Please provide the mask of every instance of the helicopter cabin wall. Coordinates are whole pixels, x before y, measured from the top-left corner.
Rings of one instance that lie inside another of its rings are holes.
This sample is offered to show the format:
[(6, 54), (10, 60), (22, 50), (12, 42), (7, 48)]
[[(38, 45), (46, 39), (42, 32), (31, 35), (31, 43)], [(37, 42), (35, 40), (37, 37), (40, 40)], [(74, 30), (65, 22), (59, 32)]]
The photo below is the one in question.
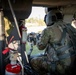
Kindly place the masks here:
[(64, 15), (64, 19), (63, 17), (64, 22), (69, 23), (71, 23), (73, 18), (74, 13), (76, 13), (76, 5), (72, 5), (68, 6), (62, 7), (62, 12)]

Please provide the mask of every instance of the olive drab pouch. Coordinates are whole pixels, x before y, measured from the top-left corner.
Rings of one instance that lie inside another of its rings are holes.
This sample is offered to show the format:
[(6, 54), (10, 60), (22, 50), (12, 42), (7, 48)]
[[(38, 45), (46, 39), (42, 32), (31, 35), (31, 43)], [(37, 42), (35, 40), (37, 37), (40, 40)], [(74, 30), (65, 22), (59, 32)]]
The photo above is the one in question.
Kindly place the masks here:
[[(51, 66), (51, 68), (54, 72), (56, 68), (56, 61), (58, 61), (59, 60), (57, 56), (56, 51), (55, 52), (54, 47), (53, 49), (49, 43), (46, 48), (46, 51), (45, 52), (47, 56), (47, 60), (48, 58), (47, 62), (49, 62), (49, 66)], [(50, 68), (49, 67), (49, 69), (50, 69)]]
[(58, 59), (56, 52), (54, 49), (54, 47), (53, 49), (49, 43), (47, 47), (46, 50), (47, 48), (47, 53), (48, 61), (57, 61)]

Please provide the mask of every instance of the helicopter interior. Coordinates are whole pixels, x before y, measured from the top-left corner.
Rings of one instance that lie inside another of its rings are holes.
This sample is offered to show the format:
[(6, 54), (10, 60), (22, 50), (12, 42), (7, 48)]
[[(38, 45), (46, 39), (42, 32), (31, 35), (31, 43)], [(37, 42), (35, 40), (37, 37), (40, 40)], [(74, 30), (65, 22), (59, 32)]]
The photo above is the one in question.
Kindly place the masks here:
[[(71, 23), (73, 18), (74, 13), (76, 13), (76, 0), (0, 0), (0, 11), (3, 11), (4, 17), (7, 17), (11, 22), (11, 23), (15, 22), (14, 16), (17, 20), (18, 22), (20, 18), (21, 19), (27, 19), (30, 15), (32, 10), (32, 6), (36, 6), (40, 7), (41, 6), (42, 7), (54, 9), (55, 8), (61, 10), (61, 11), (64, 15), (64, 20), (63, 18), (64, 22), (69, 23)], [(5, 74), (4, 73), (3, 68), (4, 70), (4, 64), (3, 66), (4, 62), (4, 58), (6, 58), (1, 54), (2, 52), (2, 47), (0, 47), (0, 58), (1, 60), (0, 65), (1, 75)], [(19, 39), (18, 36), (15, 38)], [(2, 44), (2, 42), (0, 42), (1, 46)], [(15, 34), (15, 36), (17, 35), (19, 34)], [(11, 6), (12, 4), (12, 8)], [(13, 7), (13, 11), (12, 9)], [(46, 10), (45, 12), (47, 12)]]
[[(31, 10), (32, 6), (40, 6), (45, 7), (56, 8), (60, 9), (65, 16), (66, 19), (64, 19), (67, 23), (68, 21), (68, 16), (69, 18), (69, 23), (71, 19), (73, 14), (76, 12), (76, 1), (74, 0), (66, 0), (68, 1), (64, 0), (53, 0), (55, 1), (51, 0), (12, 0), (11, 3), (16, 16), (17, 20), (20, 19), (24, 19), (28, 18), (30, 14), (32, 9)], [(13, 18), (10, 10), (9, 5), (7, 1), (8, 0), (1, 0), (0, 2), (2, 6), (4, 11), (4, 15), (10, 19), (12, 22), (13, 20)]]

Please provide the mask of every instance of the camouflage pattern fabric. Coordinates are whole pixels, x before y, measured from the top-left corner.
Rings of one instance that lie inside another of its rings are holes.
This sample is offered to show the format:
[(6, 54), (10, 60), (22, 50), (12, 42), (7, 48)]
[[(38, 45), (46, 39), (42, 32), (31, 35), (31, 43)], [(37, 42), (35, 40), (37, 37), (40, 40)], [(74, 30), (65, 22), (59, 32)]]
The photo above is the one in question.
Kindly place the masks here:
[[(37, 42), (37, 46), (39, 50), (43, 50), (46, 49), (47, 45), (48, 45), (48, 41), (51, 43), (57, 43), (61, 38), (63, 30), (61, 27), (65, 27), (66, 24), (64, 22), (60, 21), (56, 22), (55, 24), (44, 29), (41, 35), (41, 39)], [(31, 62), (32, 67), (38, 72), (43, 75), (44, 75), (45, 71), (46, 73), (50, 70), (48, 69), (52, 70), (52, 68), (51, 64), (50, 64), (47, 56), (43, 56), (41, 57), (37, 57), (32, 59)], [(61, 74), (65, 74), (66, 73), (66, 69), (69, 68), (69, 67), (73, 61), (71, 58), (72, 57), (70, 57), (60, 60), (56, 61), (55, 64), (56, 64), (55, 69), (57, 71)], [(70, 40), (69, 36), (68, 35), (67, 33), (65, 41), (65, 45), (64, 46), (67, 45), (68, 45), (68, 44)], [(59, 55), (68, 54), (70, 55), (69, 50), (69, 49), (68, 49), (64, 51)], [(49, 49), (48, 52), (50, 55), (50, 61), (51, 63), (54, 59), (53, 60), (51, 59), (52, 55), (51, 56), (52, 52), (53, 51), (49, 51), (52, 49)], [(63, 47), (63, 46), (58, 46), (57, 49), (58, 51), (58, 49)], [(71, 48), (70, 48), (71, 50), (73, 49)], [(74, 57), (73, 58), (74, 60)]]

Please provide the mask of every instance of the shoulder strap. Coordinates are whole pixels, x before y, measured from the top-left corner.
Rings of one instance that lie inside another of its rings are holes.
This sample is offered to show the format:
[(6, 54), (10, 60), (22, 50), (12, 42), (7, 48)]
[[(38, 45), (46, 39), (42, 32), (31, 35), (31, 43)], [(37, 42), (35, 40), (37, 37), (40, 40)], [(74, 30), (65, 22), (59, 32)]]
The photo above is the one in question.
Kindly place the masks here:
[(61, 45), (63, 45), (65, 41), (66, 33), (66, 28), (63, 28), (62, 36), (61, 37), (60, 41), (59, 41)]
[(63, 45), (65, 41), (66, 33), (66, 28), (64, 27), (61, 26), (63, 25), (60, 25), (58, 26), (61, 32), (62, 32), (60, 40), (57, 42), (53, 44), (57, 45)]

